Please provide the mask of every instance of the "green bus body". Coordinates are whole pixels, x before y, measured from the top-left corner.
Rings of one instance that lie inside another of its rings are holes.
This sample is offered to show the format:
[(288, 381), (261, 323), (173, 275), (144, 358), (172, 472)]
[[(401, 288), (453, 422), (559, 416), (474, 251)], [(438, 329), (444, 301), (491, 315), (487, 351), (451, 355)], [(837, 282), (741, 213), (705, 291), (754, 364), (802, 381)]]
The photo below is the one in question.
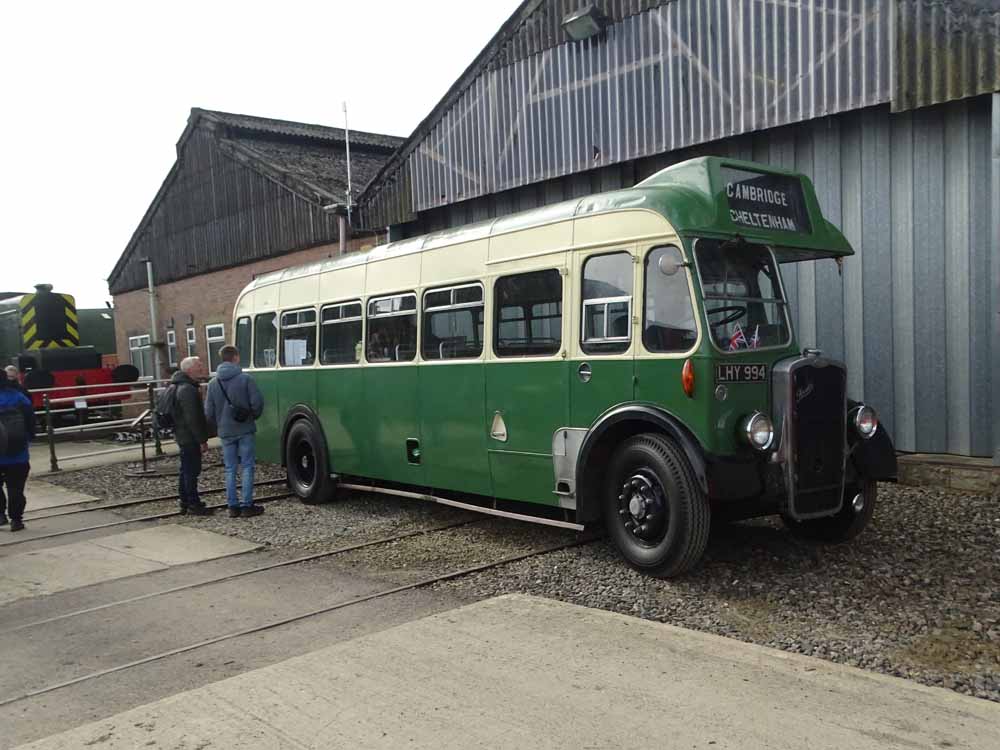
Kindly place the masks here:
[[(286, 461), (284, 440), (293, 414), (318, 421), (326, 448), (326, 468), (339, 476), (575, 510), (579, 521), (594, 520), (594, 510), (584, 512), (582, 496), (601, 482), (609, 447), (587, 453), (593, 466), (575, 468), (582, 485), (560, 493), (554, 466), (553, 439), (558, 430), (576, 429), (581, 440), (615, 409), (649, 410), (672, 420), (687, 447), (711, 500), (741, 498), (741, 485), (748, 474), (717, 469), (732, 462), (761, 477), (763, 458), (744, 441), (740, 426), (749, 414), (774, 414), (772, 379), (718, 385), (716, 365), (763, 364), (769, 374), (778, 362), (800, 355), (787, 313), (787, 343), (728, 351), (720, 348), (705, 320), (706, 295), (695, 260), (697, 242), (728, 241), (720, 252), (739, 253), (744, 246), (764, 246), (780, 262), (847, 257), (854, 252), (842, 234), (823, 218), (810, 181), (804, 176), (758, 164), (708, 157), (677, 164), (627, 190), (596, 195), (479, 225), (381, 247), (364, 256), (349, 256), (301, 269), (289, 269), (259, 278), (242, 293), (234, 316), (238, 323), (270, 310), (274, 313), (358, 299), (367, 312), (369, 300), (389, 291), (416, 292), (419, 337), (425, 336), (422, 293), (442, 284), (427, 270), (433, 256), (436, 268), (469, 263), (467, 282), (480, 282), (484, 289), (484, 352), (474, 359), (424, 361), (419, 355), (411, 362), (325, 366), (317, 361), (306, 367), (249, 367), (267, 402), (258, 426), (258, 456), (273, 463)], [(562, 274), (561, 341), (556, 356), (499, 357), (494, 349), (496, 280), (508, 275), (555, 268)], [(579, 296), (581, 257), (596, 251), (627, 251), (634, 256), (630, 338), (625, 354), (588, 355), (580, 351), (582, 313), (569, 304)], [(677, 356), (654, 356), (644, 347), (644, 266), (653, 247), (679, 246), (685, 260), (677, 278), (687, 277), (698, 331), (697, 345)], [(595, 228), (608, 221), (599, 241), (580, 244), (582, 220)], [(507, 247), (495, 258), (492, 253), (506, 238), (519, 236), (524, 248)], [(693, 393), (684, 393), (684, 366), (693, 374)], [(336, 280), (339, 269), (353, 269), (342, 284)], [(662, 227), (650, 236), (651, 214)], [(498, 417), (507, 434), (493, 433)], [(446, 258), (449, 246), (457, 246), (453, 261)], [(467, 260), (480, 251), (483, 261)], [(253, 358), (244, 350), (244, 365)]]

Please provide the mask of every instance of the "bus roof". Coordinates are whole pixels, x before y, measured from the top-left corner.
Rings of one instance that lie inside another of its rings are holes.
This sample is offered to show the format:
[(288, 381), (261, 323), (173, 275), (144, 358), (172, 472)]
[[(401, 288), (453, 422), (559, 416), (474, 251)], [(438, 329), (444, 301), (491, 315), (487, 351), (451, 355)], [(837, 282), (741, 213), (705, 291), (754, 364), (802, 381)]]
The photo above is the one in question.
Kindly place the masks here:
[(380, 245), (364, 253), (355, 253), (326, 261), (274, 271), (257, 277), (244, 291), (288, 279), (476, 240), (583, 216), (632, 209), (646, 209), (662, 215), (681, 236), (739, 237), (773, 246), (780, 260), (801, 260), (852, 255), (853, 250), (841, 232), (823, 217), (810, 180), (800, 173), (751, 162), (715, 157), (697, 157), (666, 168), (630, 188), (592, 195), (498, 218)]

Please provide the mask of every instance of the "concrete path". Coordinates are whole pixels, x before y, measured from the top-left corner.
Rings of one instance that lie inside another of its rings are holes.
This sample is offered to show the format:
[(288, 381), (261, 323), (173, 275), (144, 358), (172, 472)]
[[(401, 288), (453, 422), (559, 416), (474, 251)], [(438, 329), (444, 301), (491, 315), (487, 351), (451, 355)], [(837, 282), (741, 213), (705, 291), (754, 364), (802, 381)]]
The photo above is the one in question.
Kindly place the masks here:
[(3, 558), (0, 570), (0, 605), (30, 596), (47, 595), (60, 591), (91, 585), (105, 581), (162, 570), (168, 567), (204, 561), (254, 550), (260, 546), (231, 537), (179, 525), (166, 525), (147, 529), (128, 532), (41, 550), (9, 555)]
[(162, 750), (201, 747), (249, 748), (588, 748), (653, 747), (733, 749), (776, 748), (781, 749), (1000, 748), (1000, 706), (950, 692), (719, 637), (609, 613), (530, 597), (507, 596), (432, 616), (173, 696), (25, 746), (39, 750), (99, 747), (105, 750), (153, 746)]
[(82, 503), (97, 502), (98, 498), (89, 495), (64, 488), (29, 476), (26, 492), (27, 503), (26, 512), (26, 518), (30, 516), (33, 511), (39, 511)]

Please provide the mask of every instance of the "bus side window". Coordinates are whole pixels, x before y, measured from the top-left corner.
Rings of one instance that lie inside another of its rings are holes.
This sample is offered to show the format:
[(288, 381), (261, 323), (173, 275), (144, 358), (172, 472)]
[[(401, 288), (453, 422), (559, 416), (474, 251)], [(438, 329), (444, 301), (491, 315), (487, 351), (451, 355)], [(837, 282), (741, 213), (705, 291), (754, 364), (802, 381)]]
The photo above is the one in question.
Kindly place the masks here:
[(251, 321), (249, 317), (241, 317), (236, 321), (235, 345), (244, 361), (252, 362), (250, 355), (251, 350), (252, 332)]
[(281, 319), (281, 334), (280, 357), (281, 365), (291, 367), (312, 365), (315, 361), (316, 337), (316, 312), (313, 308), (283, 313)]
[(427, 360), (467, 358), (476, 358), (482, 354), (484, 317), (483, 286), (478, 283), (428, 291), (424, 295), (424, 319), (422, 343), (422, 357)]
[(633, 262), (631, 254), (626, 251), (589, 257), (585, 262), (583, 269), (582, 292), (583, 304), (582, 315), (581, 348), (585, 353), (621, 353), (628, 349), (631, 336), (631, 318), (633, 283)]
[(360, 343), (362, 339), (362, 305), (360, 301), (325, 306), (321, 312), (321, 364), (354, 364), (360, 361)]
[(368, 362), (391, 362), (412, 361), (416, 356), (417, 330), (416, 296), (413, 292), (386, 297), (371, 299), (368, 303), (368, 319), (367, 326), (366, 357)]
[(276, 314), (272, 312), (256, 315), (254, 322), (256, 333), (254, 340), (253, 362), (255, 368), (270, 368), (275, 366), (277, 359), (277, 325)]
[(676, 264), (684, 260), (679, 249), (673, 246), (653, 248), (646, 256), (644, 272), (645, 294), (643, 328), (643, 343), (649, 352), (685, 352), (693, 346), (697, 339), (697, 331), (688, 283), (688, 276), (685, 268)]
[(557, 269), (543, 270), (498, 278), (495, 285), (495, 353), (501, 357), (524, 356), (544, 356), (558, 353), (561, 347), (562, 311), (562, 277)]

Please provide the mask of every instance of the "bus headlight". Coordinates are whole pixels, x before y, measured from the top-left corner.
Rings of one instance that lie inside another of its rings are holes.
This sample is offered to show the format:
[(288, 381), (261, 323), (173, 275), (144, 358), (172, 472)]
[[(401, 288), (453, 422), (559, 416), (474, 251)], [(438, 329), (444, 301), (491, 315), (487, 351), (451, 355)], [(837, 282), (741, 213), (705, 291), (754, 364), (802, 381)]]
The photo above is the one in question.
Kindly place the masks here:
[(759, 451), (765, 451), (771, 446), (774, 436), (773, 425), (769, 417), (759, 412), (755, 412), (745, 420), (743, 428), (743, 433), (746, 440), (750, 446)]
[(860, 405), (852, 410), (851, 421), (858, 436), (866, 440), (871, 438), (876, 433), (878, 425), (878, 419), (874, 409), (865, 405)]

